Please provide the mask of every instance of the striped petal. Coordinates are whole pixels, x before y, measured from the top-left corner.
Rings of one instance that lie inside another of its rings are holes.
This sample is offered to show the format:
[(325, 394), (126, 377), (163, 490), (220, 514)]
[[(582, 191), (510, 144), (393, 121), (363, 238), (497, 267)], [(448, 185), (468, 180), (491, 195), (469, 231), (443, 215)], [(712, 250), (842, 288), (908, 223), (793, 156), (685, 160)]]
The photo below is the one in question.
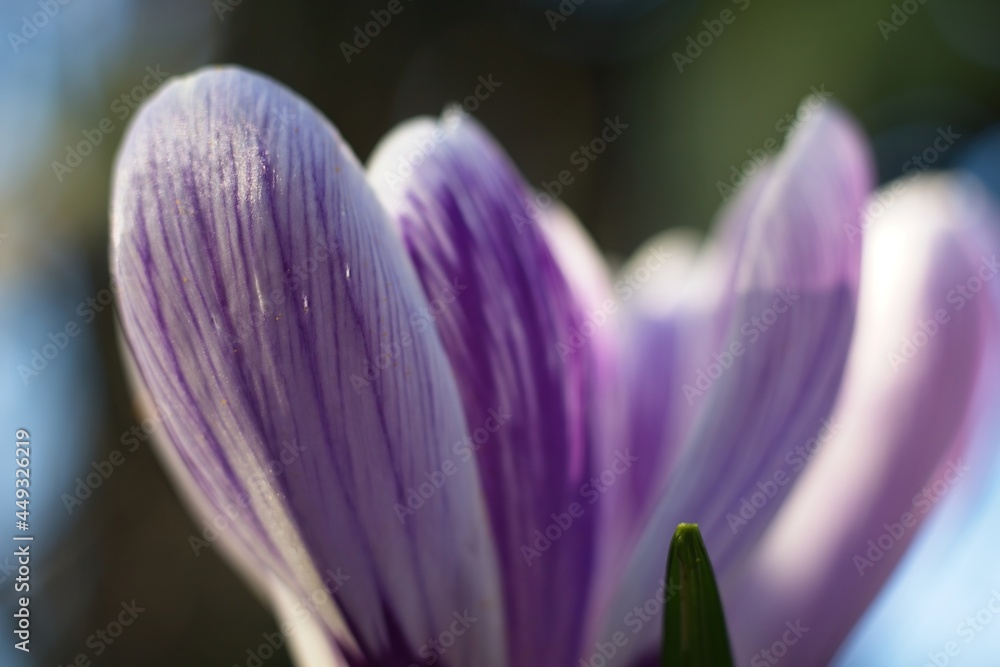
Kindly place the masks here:
[[(428, 307), (413, 269), (351, 151), (328, 122), (302, 99), (267, 79), (235, 68), (205, 70), (167, 85), (138, 113), (117, 160), (112, 207), (112, 269), (118, 284), (121, 324), (135, 363), (137, 380), (155, 404), (166, 426), (163, 447), (180, 483), (200, 500), (204, 518), (229, 517), (223, 538), (276, 608), (304, 610), (355, 661), (417, 661), (444, 653), (453, 664), (504, 664), (502, 606), (480, 485), (474, 469), (452, 476), (453, 446), (468, 437), (455, 381), (434, 328), (416, 332), (410, 318)], [(454, 632), (448, 649), (427, 641)]]
[[(844, 233), (844, 224), (855, 225), (871, 184), (871, 161), (866, 145), (854, 124), (828, 104), (792, 135), (787, 146), (764, 183), (747, 219), (729, 305), (724, 306), (727, 334), (708, 362), (687, 377), (673, 377), (696, 415), (668, 482), (668, 488), (637, 547), (607, 625), (606, 633), (617, 631), (657, 591), (671, 534), (680, 522), (699, 523), (723, 589), (729, 567), (738, 560), (765, 528), (791, 486), (793, 474), (784, 470), (786, 453), (812, 438), (830, 412), (838, 391), (852, 334), (861, 246)], [(658, 654), (659, 608), (641, 632), (624, 650), (631, 656)], [(734, 524), (731, 517), (740, 511), (741, 499), (760, 491), (758, 483), (766, 483), (769, 498), (750, 520)], [(784, 484), (773, 483), (775, 471), (784, 471)]]
[(600, 493), (589, 480), (597, 469), (591, 406), (596, 390), (600, 332), (607, 319), (588, 320), (578, 288), (570, 286), (540, 227), (544, 214), (528, 206), (532, 194), (500, 148), (473, 120), (450, 112), (439, 122), (423, 118), (403, 125), (382, 141), (369, 166), (370, 179), (395, 220), (430, 301), (443, 301), (450, 290), (456, 296), (433, 313), (458, 381), (468, 422), (472, 428), (489, 425), (491, 412), (504, 415), (503, 425), (466, 450), (481, 472), (502, 572), (512, 664), (571, 665), (580, 639), (593, 568)]
[(627, 317), (622, 351), (629, 415), (630, 440), (646, 463), (628, 487), (627, 505), (618, 510), (618, 523), (633, 533), (645, 526), (654, 507), (661, 500), (667, 479), (685, 440), (706, 403), (685, 392), (684, 381), (713, 361), (712, 354), (727, 344), (736, 299), (735, 283), (738, 265), (750, 220), (770, 179), (770, 169), (760, 169), (720, 215), (715, 236), (700, 245), (695, 233), (681, 229), (669, 230), (646, 242), (620, 271), (614, 287), (621, 293)]
[(924, 519), (951, 490), (973, 477), (963, 450), (983, 408), (994, 409), (995, 393), (988, 406), (979, 390), (995, 378), (982, 375), (996, 336), (996, 306), (988, 289), (1000, 270), (995, 243), (987, 242), (983, 224), (996, 216), (978, 192), (953, 179), (926, 177), (885, 190), (896, 199), (867, 229), (856, 340), (834, 417), (840, 431), (818, 454), (729, 589), (727, 608), (745, 620), (734, 630), (734, 649), (744, 661), (780, 640), (785, 622), (800, 622), (809, 632), (788, 649), (788, 661), (798, 664), (827, 664), (855, 622), (887, 580)]
[(696, 232), (677, 228), (659, 234), (641, 247), (618, 273), (612, 289), (622, 311), (622, 324), (618, 339), (619, 380), (603, 403), (623, 414), (625, 423), (616, 425), (643, 464), (635, 469), (627, 483), (610, 490), (606, 526), (601, 528), (603, 559), (599, 568), (588, 636), (599, 637), (610, 605), (635, 546), (661, 498), (682, 445), (698, 413), (677, 381), (704, 366), (725, 339), (735, 298), (734, 285), (738, 258), (745, 240), (749, 221), (768, 179), (769, 168), (759, 169), (744, 189), (721, 212), (715, 236), (700, 244)]

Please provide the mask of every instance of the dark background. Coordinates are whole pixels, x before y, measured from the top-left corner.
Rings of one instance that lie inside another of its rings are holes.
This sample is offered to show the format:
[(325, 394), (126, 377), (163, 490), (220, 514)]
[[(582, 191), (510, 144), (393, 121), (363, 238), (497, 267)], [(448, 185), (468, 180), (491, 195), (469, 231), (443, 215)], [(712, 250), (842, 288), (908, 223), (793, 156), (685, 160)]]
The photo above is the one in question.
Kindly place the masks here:
[[(826, 90), (858, 119), (874, 142), (881, 180), (898, 177), (910, 155), (930, 146), (940, 128), (950, 128), (960, 137), (934, 167), (957, 165), (1000, 117), (1000, 4), (986, 0), (929, 0), (886, 38), (877, 22), (890, 19), (894, 3), (869, 0), (828, 1), (756, 0), (733, 2), (586, 0), (553, 29), (545, 13), (558, 3), (400, 0), (404, 9), (347, 63), (341, 47), (388, 2), (276, 2), (71, 0), (17, 49), (9, 40), (40, 4), (7, 1), (0, 15), (7, 38), (0, 47), (4, 140), (0, 150), (0, 298), (3, 434), (11, 443), (17, 426), (32, 430), (37, 491), (32, 505), (38, 540), (33, 571), (34, 650), (30, 658), (0, 650), (0, 664), (68, 664), (82, 652), (102, 666), (242, 665), (275, 625), (268, 613), (211, 547), (195, 557), (187, 538), (202, 531), (181, 505), (146, 441), (130, 452), (121, 440), (139, 423), (121, 365), (107, 271), (107, 208), (112, 159), (129, 118), (118, 119), (114, 102), (140, 85), (149, 65), (177, 75), (208, 63), (235, 63), (263, 72), (294, 89), (324, 111), (363, 160), (393, 125), (417, 114), (433, 114), (473, 93), (480, 75), (501, 83), (472, 113), (495, 134), (536, 189), (570, 166), (570, 155), (600, 132), (606, 118), (619, 118), (629, 128), (561, 194), (616, 264), (647, 237), (670, 226), (708, 227), (722, 202), (718, 185), (770, 139), (784, 139), (783, 121), (813, 89)], [(98, 658), (86, 639), (133, 599), (146, 611)], [(70, 321), (83, 329), (42, 372), (26, 378), (17, 370)], [(108, 116), (115, 126), (79, 165), (59, 179), (51, 165)], [(63, 497), (115, 451), (125, 460), (71, 513)], [(736, 18), (679, 73), (674, 57), (727, 8)], [(274, 667), (291, 664), (282, 652), (265, 663)], [(5, 570), (2, 599), (7, 603), (11, 586)]]

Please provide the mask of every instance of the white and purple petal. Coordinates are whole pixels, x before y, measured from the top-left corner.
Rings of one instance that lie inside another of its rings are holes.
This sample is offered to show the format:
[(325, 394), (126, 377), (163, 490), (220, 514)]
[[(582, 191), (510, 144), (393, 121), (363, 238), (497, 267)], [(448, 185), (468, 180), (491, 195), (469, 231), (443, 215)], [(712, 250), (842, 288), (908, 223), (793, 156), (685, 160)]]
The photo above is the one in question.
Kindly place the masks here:
[(788, 649), (787, 659), (797, 664), (827, 664), (849, 631), (888, 579), (924, 520), (949, 491), (977, 476), (967, 465), (965, 449), (984, 409), (992, 409), (996, 396), (990, 346), (995, 344), (997, 314), (989, 283), (998, 271), (995, 240), (986, 231), (997, 215), (980, 191), (954, 178), (925, 176), (889, 187), (894, 202), (879, 216), (868, 216), (856, 334), (833, 420), (839, 426), (833, 438), (820, 449), (778, 515), (734, 575), (727, 593), (727, 609), (743, 620), (733, 628), (734, 652), (745, 661), (780, 637), (785, 623), (799, 621), (809, 632)]
[[(838, 110), (827, 103), (790, 136), (788, 145), (771, 169), (757, 180), (746, 199), (744, 230), (733, 238), (739, 255), (730, 295), (719, 300), (726, 333), (721, 343), (693, 374), (666, 380), (678, 384), (695, 415), (669, 477), (667, 490), (635, 551), (604, 632), (619, 630), (636, 606), (651, 598), (659, 587), (670, 537), (680, 521), (700, 524), (725, 596), (727, 573), (765, 529), (795, 480), (787, 472), (785, 485), (775, 484), (768, 500), (750, 521), (734, 524), (730, 517), (739, 511), (741, 499), (759, 491), (758, 483), (785, 469), (787, 453), (814, 436), (834, 405), (852, 336), (860, 260), (860, 244), (844, 233), (844, 224), (856, 225), (872, 183), (871, 157), (859, 130)], [(647, 628), (624, 649), (633, 657), (657, 655), (659, 642), (658, 621), (643, 624)], [(714, 330), (710, 318), (705, 324), (706, 337)], [(729, 623), (741, 623), (737, 615)]]
[(413, 503), (411, 493), (453, 456), (451, 447), (468, 436), (454, 377), (436, 331), (412, 332), (411, 316), (428, 308), (412, 266), (353, 154), (327, 120), (300, 98), (268, 79), (232, 67), (202, 71), (168, 84), (141, 109), (128, 133), (116, 164), (112, 211), (112, 270), (118, 285), (121, 324), (142, 385), (165, 422), (162, 443), (178, 477), (209, 515), (230, 517), (222, 539), (244, 554), (243, 568), (267, 594), (304, 601), (319, 599), (313, 619), (355, 661), (420, 661), (421, 647), (466, 612), (477, 621), (448, 651), (449, 664), (504, 664), (503, 607), (480, 485), (475, 471), (448, 479), (412, 515), (399, 510)]
[(511, 664), (573, 665), (587, 612), (601, 510), (590, 502), (599, 494), (586, 484), (606, 455), (598, 434), (603, 427), (596, 408), (609, 331), (587, 320), (586, 307), (601, 283), (599, 263), (575, 238), (573, 254), (590, 257), (591, 270), (584, 268), (572, 286), (548, 243), (554, 238), (567, 238), (566, 220), (544, 220), (552, 211), (540, 211), (531, 204), (532, 193), (502, 150), (471, 118), (451, 111), (441, 120), (412, 120), (388, 135), (376, 150), (369, 167), (370, 179), (393, 216), (419, 274), (428, 301), (441, 301), (444, 294), (456, 295), (433, 314), (456, 376), (470, 429), (488, 425), (491, 411), (506, 414), (505, 422), (476, 447), (474, 457), (483, 481), (503, 579)]
[(686, 437), (706, 404), (699, 396), (689, 394), (680, 379), (696, 377), (697, 371), (713, 361), (712, 354), (728, 343), (733, 309), (738, 300), (734, 285), (750, 219), (769, 180), (769, 168), (759, 169), (721, 213), (714, 236), (701, 243), (694, 231), (676, 228), (660, 234), (643, 245), (620, 271), (614, 287), (621, 292), (626, 315), (621, 354), (627, 394), (629, 441), (646, 463), (628, 486), (626, 506), (618, 509), (618, 521), (634, 541), (662, 496), (664, 487)]

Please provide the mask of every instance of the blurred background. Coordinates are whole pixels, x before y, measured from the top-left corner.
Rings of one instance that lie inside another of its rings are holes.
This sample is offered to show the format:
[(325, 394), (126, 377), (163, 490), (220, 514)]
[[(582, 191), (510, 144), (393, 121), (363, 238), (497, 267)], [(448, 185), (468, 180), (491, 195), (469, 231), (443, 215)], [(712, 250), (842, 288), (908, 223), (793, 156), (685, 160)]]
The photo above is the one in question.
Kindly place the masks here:
[[(570, 168), (575, 178), (557, 194), (576, 212), (613, 263), (620, 262), (647, 237), (672, 225), (708, 229), (715, 213), (762, 153), (775, 152), (794, 122), (799, 103), (810, 94), (839, 103), (859, 119), (874, 144), (882, 182), (899, 176), (941, 136), (949, 137), (946, 150), (934, 151), (932, 168), (970, 167), (994, 188), (1000, 187), (1000, 3), (984, 0), (802, 2), (798, 0), (519, 0), (467, 2), (400, 0), (402, 11), (363, 34), (388, 1), (350, 2), (235, 0), (4, 0), (0, 14), (4, 37), (0, 52), (0, 321), (0, 434), (11, 449), (17, 427), (29, 429), (32, 445), (32, 653), (28, 657), (2, 642), (0, 665), (70, 665), (82, 654), (96, 665), (253, 665), (248, 654), (276, 624), (211, 546), (193, 549), (190, 537), (203, 537), (165, 478), (148, 442), (157, 425), (138, 415), (119, 360), (113, 290), (107, 268), (108, 195), (113, 156), (136, 107), (168, 77), (211, 63), (236, 63), (266, 73), (305, 96), (334, 122), (362, 160), (393, 125), (417, 114), (438, 114), (450, 103), (459, 103), (499, 138), (530, 183), (541, 190)], [(621, 123), (622, 133), (599, 154), (581, 164), (579, 149), (598, 136), (608, 119)], [(6, 619), (13, 608), (14, 559), (0, 548), (0, 586)], [(107, 625), (132, 603), (137, 618), (115, 638)], [(0, 459), (4, 490), (13, 478), (13, 457)], [(282, 648), (264, 662), (275, 667), (292, 664)]]

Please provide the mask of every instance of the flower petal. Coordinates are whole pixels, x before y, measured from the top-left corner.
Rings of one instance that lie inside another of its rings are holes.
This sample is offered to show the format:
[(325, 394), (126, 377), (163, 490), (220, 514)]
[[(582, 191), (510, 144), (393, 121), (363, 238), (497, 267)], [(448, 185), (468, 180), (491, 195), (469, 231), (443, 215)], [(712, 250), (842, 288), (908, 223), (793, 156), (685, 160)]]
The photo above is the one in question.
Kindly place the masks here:
[(467, 610), (477, 624), (447, 651), (456, 664), (504, 664), (502, 608), (481, 490), (475, 473), (454, 476), (424, 500), (417, 516), (401, 512), (467, 435), (454, 379), (436, 333), (410, 334), (409, 316), (427, 307), (415, 275), (355, 157), (330, 124), (303, 100), (268, 79), (235, 68), (206, 70), (165, 85), (136, 116), (117, 161), (112, 210), (112, 269), (118, 284), (121, 321), (140, 377), (164, 420), (166, 439), (159, 444), (181, 463), (180, 481), (210, 503), (214, 518), (228, 519), (225, 539), (239, 546), (255, 566), (259, 587), (272, 593), (281, 585), (314, 612), (351, 659), (415, 661), (419, 647)]
[[(994, 410), (979, 426), (965, 463), (971, 470), (958, 486), (950, 490), (929, 516), (891, 576), (838, 652), (833, 664), (839, 667), (872, 667), (899, 662), (916, 665), (925, 664), (930, 653), (942, 654), (949, 644), (957, 646), (961, 654), (952, 664), (978, 665), (989, 664), (1000, 652), (1000, 633), (984, 630), (992, 626), (979, 623), (977, 618), (992, 619), (1000, 608), (1000, 587), (993, 586), (996, 576), (996, 555), (1000, 549), (1000, 538), (995, 527), (1000, 523), (1000, 433), (1000, 416)], [(990, 367), (994, 383), (1000, 380), (997, 349)], [(993, 401), (997, 400), (994, 386)]]
[(674, 228), (651, 239), (638, 250), (620, 272), (614, 288), (622, 294), (626, 322), (622, 355), (627, 395), (629, 438), (644, 463), (627, 488), (626, 506), (616, 509), (616, 522), (626, 530), (628, 550), (649, 519), (649, 514), (661, 499), (669, 475), (681, 447), (706, 403), (686, 397), (681, 381), (714, 360), (711, 355), (726, 344), (737, 296), (734, 288), (738, 265), (750, 220), (770, 179), (770, 169), (759, 169), (720, 215), (715, 236), (701, 244), (693, 231)]
[[(843, 225), (856, 223), (871, 185), (871, 162), (866, 144), (851, 121), (827, 103), (793, 134), (758, 196), (748, 219), (734, 280), (733, 302), (722, 309), (729, 319), (724, 343), (712, 353), (710, 361), (687, 377), (675, 379), (696, 416), (669, 479), (667, 490), (636, 549), (605, 632), (612, 633), (624, 623), (634, 608), (653, 596), (662, 577), (662, 565), (673, 529), (681, 522), (699, 523), (725, 593), (726, 574), (767, 525), (790, 486), (775, 485), (769, 499), (752, 520), (735, 526), (729, 517), (739, 511), (741, 499), (759, 491), (757, 484), (785, 467), (785, 454), (814, 435), (831, 409), (838, 390), (852, 334), (861, 245), (844, 234)], [(624, 649), (632, 656), (657, 652), (658, 632), (646, 630)], [(733, 615), (733, 627), (742, 621)], [(658, 627), (658, 620), (643, 627)]]
[(470, 427), (489, 425), (490, 410), (506, 414), (505, 423), (466, 451), (481, 471), (502, 572), (512, 664), (570, 665), (578, 647), (590, 589), (599, 508), (590, 506), (601, 495), (587, 482), (599, 457), (590, 409), (597, 385), (598, 323), (587, 325), (578, 287), (570, 287), (540, 228), (541, 212), (527, 209), (531, 193), (501, 149), (472, 119), (449, 111), (441, 122), (424, 119), (408, 122), (385, 138), (370, 162), (370, 179), (398, 225), (431, 304), (444, 301), (433, 315), (459, 384)]
[(834, 439), (822, 448), (729, 589), (727, 608), (746, 620), (733, 630), (736, 653), (744, 661), (779, 637), (787, 620), (809, 626), (808, 636), (789, 649), (788, 660), (797, 664), (826, 664), (891, 573), (929, 510), (968, 473), (962, 453), (985, 398), (978, 393), (989, 345), (996, 339), (996, 305), (983, 286), (999, 272), (994, 244), (985, 242), (983, 219), (995, 218), (981, 194), (952, 179), (923, 177), (916, 182), (894, 184), (895, 200), (867, 231), (856, 337), (834, 419), (841, 427)]

